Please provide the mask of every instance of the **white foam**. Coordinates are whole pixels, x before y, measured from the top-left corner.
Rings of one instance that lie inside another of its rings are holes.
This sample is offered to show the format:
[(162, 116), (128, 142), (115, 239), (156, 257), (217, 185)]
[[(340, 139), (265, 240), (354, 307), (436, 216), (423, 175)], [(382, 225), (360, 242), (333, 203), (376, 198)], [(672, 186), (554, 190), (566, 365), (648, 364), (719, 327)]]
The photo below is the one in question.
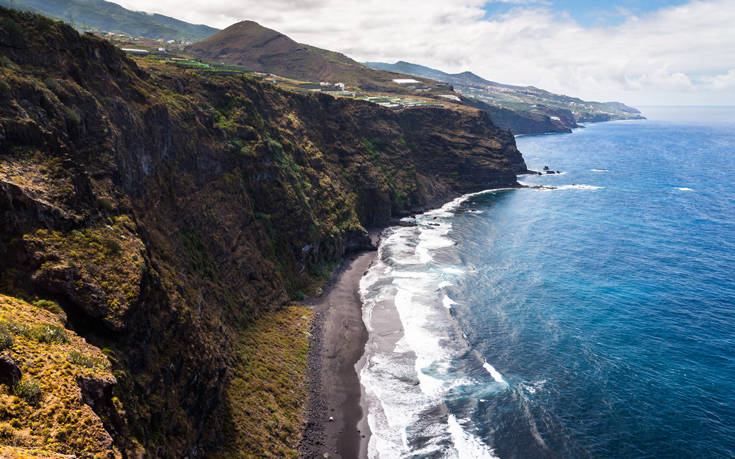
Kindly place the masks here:
[(499, 191), (510, 190), (514, 188), (497, 188), (493, 189), (489, 189), (478, 192), (465, 194), (443, 205), (441, 208), (425, 212), (422, 216), (430, 217), (439, 216), (452, 216), (451, 212), (455, 210), (464, 202), (473, 197)]
[(527, 392), (532, 395), (536, 394), (537, 391), (543, 388), (543, 387), (546, 382), (545, 378), (542, 380), (538, 381), (531, 384), (521, 383), (520, 383), (519, 387)]
[(404, 337), (400, 340), (405, 342), (408, 348), (416, 354), (415, 367), (421, 390), (425, 394), (433, 398), (440, 398), (443, 392), (443, 381), (428, 375), (424, 370), (428, 368), (435, 367), (438, 362), (444, 362), (450, 359), (451, 355), (446, 347), (442, 345), (441, 340), (443, 336), (436, 332), (434, 324), (447, 318), (440, 315), (422, 300), (425, 296), (425, 291), (431, 291), (431, 279), (427, 279), (423, 282), (417, 282), (415, 277), (410, 279), (395, 278), (393, 282), (399, 288), (394, 299), (404, 331)]
[(569, 190), (593, 190), (602, 189), (603, 187), (591, 185), (581, 184), (572, 184), (555, 186), (545, 185), (532, 184), (524, 182), (519, 181), (520, 184), (534, 190), (538, 191), (542, 191)]
[[(357, 369), (364, 390), (368, 424), (372, 432), (368, 446), (368, 457), (404, 457), (421, 451), (431, 455), (447, 453), (445, 444), (456, 437), (457, 451), (464, 451), (459, 457), (493, 457), (475, 455), (477, 451), (489, 452), (485, 445), (465, 432), (458, 423), (454, 426), (455, 432), (449, 433), (445, 420), (426, 415), (442, 403), (448, 392), (459, 386), (478, 383), (465, 378), (456, 378), (452, 372), (453, 361), (465, 354), (466, 349), (448, 310), (456, 303), (442, 289), (453, 284), (449, 281), (466, 273), (461, 267), (437, 263), (434, 258), (438, 251), (450, 247), (455, 242), (448, 236), (452, 228), (451, 218), (458, 207), (472, 196), (493, 191), (485, 191), (462, 196), (435, 210), (419, 215), (412, 219), (418, 226), (390, 228), (384, 232), (377, 258), (360, 282), (360, 293), (363, 304), (362, 317), (369, 334), (361, 367)], [(403, 333), (397, 341), (395, 335), (381, 335), (373, 332), (380, 318), (372, 316), (376, 306), (384, 307), (392, 302)]]
[(449, 232), (452, 226), (448, 224), (438, 224), (441, 226), (430, 226), (427, 228), (422, 228), (419, 234), (419, 241), (415, 249), (418, 259), (420, 263), (429, 263), (432, 259), (431, 252), (440, 249), (450, 247), (453, 245), (453, 241), (446, 236)]
[(678, 187), (677, 189), (681, 191), (694, 191), (693, 189), (686, 187)]
[(573, 184), (571, 185), (563, 185), (558, 187), (559, 190), (575, 189), (586, 190), (593, 190), (602, 189), (603, 187), (591, 185), (579, 184)]
[(593, 172), (608, 172), (608, 169), (596, 169), (592, 168), (594, 169), (589, 169)]
[(485, 363), (484, 361), (483, 366), (493, 378), (497, 383), (501, 383), (502, 384), (507, 385), (507, 383), (500, 372), (497, 371), (493, 366), (486, 362)]
[(462, 426), (454, 415), (450, 414), (448, 417), (447, 424), (458, 459), (489, 459), (496, 458), (492, 449), (486, 445), (475, 436), (465, 431)]

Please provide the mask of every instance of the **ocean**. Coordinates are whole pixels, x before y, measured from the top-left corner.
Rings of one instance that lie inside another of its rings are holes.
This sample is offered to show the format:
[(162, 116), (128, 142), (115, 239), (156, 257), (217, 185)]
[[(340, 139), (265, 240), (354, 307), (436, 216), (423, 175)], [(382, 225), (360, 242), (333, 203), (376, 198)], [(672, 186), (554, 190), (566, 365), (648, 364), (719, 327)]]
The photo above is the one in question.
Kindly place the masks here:
[(360, 282), (364, 321), (369, 332), (364, 361), (357, 365), (372, 434), (368, 448), (370, 457), (457, 457), (461, 458), (618, 457), (735, 457), (735, 108), (649, 108), (643, 110), (648, 120), (591, 124), (570, 134), (517, 137), (517, 144), (531, 170), (556, 169), (562, 174), (519, 177), (519, 181), (534, 188), (491, 191), (466, 196), (412, 219), (418, 226), (386, 229), (377, 260)]

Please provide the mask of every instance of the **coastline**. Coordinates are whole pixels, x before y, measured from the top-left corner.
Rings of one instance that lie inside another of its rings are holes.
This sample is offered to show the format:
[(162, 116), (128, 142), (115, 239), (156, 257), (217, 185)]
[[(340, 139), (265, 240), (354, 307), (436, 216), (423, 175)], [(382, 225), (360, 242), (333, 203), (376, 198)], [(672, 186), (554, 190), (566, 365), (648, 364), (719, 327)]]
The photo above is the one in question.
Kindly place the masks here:
[[(362, 319), (362, 304), (359, 292), (360, 280), (377, 256), (377, 249), (355, 253), (347, 256), (333, 273), (329, 281), (324, 285), (322, 295), (304, 301), (305, 305), (311, 306), (314, 310), (314, 318), (311, 325), (310, 352), (308, 360), (309, 372), (307, 421), (300, 446), (300, 456), (305, 457), (324, 457), (345, 458), (366, 457), (369, 429), (363, 415), (362, 388), (354, 366), (362, 357), (368, 334)], [(382, 228), (370, 230), (371, 241), (376, 248)]]
[[(364, 350), (369, 337), (367, 329), (363, 321), (363, 305), (360, 296), (360, 281), (377, 257), (381, 234), (390, 226), (404, 226), (397, 218), (383, 227), (368, 229), (373, 249), (360, 251), (346, 256), (324, 285), (320, 296), (306, 299), (301, 303), (314, 309), (314, 314), (310, 328), (308, 367), (308, 397), (306, 422), (299, 448), (300, 457), (339, 458), (366, 458), (371, 434), (366, 414), (365, 394), (356, 369), (358, 362), (362, 367)], [(459, 199), (464, 200), (474, 195), (497, 191), (526, 188), (522, 185), (510, 187), (488, 188), (475, 191), (455, 192), (413, 210), (409, 215), (417, 215), (452, 204)], [(396, 333), (395, 325), (384, 324), (388, 333)]]

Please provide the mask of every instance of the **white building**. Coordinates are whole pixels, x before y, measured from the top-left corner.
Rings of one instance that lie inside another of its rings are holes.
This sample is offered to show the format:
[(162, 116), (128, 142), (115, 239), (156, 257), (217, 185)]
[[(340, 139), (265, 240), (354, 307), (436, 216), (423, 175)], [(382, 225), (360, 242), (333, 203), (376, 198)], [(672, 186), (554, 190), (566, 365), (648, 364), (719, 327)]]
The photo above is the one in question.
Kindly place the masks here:
[(394, 82), (401, 85), (406, 84), (412, 84), (421, 83), (417, 80), (413, 79), (393, 79), (393, 83)]
[(133, 55), (146, 55), (150, 53), (146, 50), (142, 49), (128, 48), (121, 48), (123, 52)]

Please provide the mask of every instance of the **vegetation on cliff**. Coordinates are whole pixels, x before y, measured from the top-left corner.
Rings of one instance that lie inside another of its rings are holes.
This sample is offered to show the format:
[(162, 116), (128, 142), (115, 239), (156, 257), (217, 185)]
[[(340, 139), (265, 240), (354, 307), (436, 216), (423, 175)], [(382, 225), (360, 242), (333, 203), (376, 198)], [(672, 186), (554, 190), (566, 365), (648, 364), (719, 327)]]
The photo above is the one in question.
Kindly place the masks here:
[(0, 443), (8, 448), (0, 451), (4, 457), (14, 454), (36, 455), (35, 450), (44, 450), (49, 453), (73, 454), (79, 457), (114, 457), (120, 454), (113, 448), (113, 441), (98, 414), (83, 399), (81, 380), (114, 381), (109, 360), (103, 353), (70, 330), (66, 329), (58, 316), (22, 300), (0, 294), (0, 328), (12, 337), (12, 345), (3, 351), (3, 355), (10, 358), (21, 372), (22, 378), (12, 385), (0, 384)]
[[(301, 407), (273, 373), (298, 374), (304, 334), (291, 333), (272, 339), (269, 330), (305, 328), (305, 321), (290, 316), (287, 324), (277, 312), (293, 299), (314, 292), (330, 263), (369, 244), (365, 228), (463, 193), (491, 187), (516, 185), (515, 174), (526, 170), (511, 134), (495, 127), (485, 113), (469, 109), (458, 111), (435, 108), (393, 111), (360, 101), (290, 93), (242, 75), (215, 75), (143, 61), (133, 62), (109, 43), (39, 16), (0, 9), (0, 292), (28, 301), (55, 300), (68, 318), (51, 323), (51, 312), (37, 305), (29, 314), (63, 330), (72, 345), (79, 335), (104, 352), (116, 384), (101, 384), (98, 391), (114, 393), (115, 405), (105, 404), (98, 417), (120, 453), (170, 457), (210, 455), (227, 446), (228, 433), (237, 447), (250, 448), (261, 438), (275, 451), (293, 451)], [(82, 367), (103, 357), (86, 348), (66, 360), (48, 360), (50, 382), (39, 381), (41, 391), (61, 377), (65, 363)], [(269, 414), (255, 409), (245, 416), (237, 407), (254, 400), (243, 395), (262, 385), (274, 399)], [(265, 333), (256, 340), (273, 344), (253, 355), (253, 326)], [(287, 435), (266, 434), (255, 428), (258, 418), (263, 426), (282, 426)], [(52, 451), (65, 451), (77, 443), (54, 438)], [(297, 350), (290, 361), (276, 358), (286, 344)], [(13, 348), (31, 339), (8, 330)], [(49, 443), (41, 425), (32, 446)], [(73, 417), (72, 405), (62, 406), (59, 416)], [(48, 329), (37, 336), (57, 336), (56, 329)], [(297, 392), (300, 380), (294, 375), (292, 381)]]
[(307, 398), (306, 389), (306, 364), (309, 336), (308, 331), (313, 311), (305, 306), (289, 306), (277, 311), (267, 313), (240, 334), (234, 350), (238, 358), (232, 369), (232, 379), (226, 392), (224, 404), (233, 421), (227, 426), (227, 438), (231, 440), (226, 442), (217, 455), (221, 457), (298, 457), (297, 449), (305, 417), (304, 402)]

